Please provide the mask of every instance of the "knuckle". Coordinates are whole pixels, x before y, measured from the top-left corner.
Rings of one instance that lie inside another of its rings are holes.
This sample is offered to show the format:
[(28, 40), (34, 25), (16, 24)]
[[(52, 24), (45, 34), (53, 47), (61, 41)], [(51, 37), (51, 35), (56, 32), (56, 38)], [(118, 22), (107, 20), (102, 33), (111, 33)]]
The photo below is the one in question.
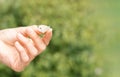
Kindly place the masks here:
[(43, 46), (41, 46), (40, 50), (43, 51), (47, 48), (46, 47), (44, 44)]
[(37, 50), (33, 50), (32, 49), (31, 54), (33, 58), (38, 55), (38, 51)]
[(33, 53), (34, 57), (38, 55), (38, 51), (36, 51), (38, 50), (34, 51), (34, 55)]
[(24, 66), (23, 65), (13, 64), (12, 69), (17, 72), (20, 72), (24, 70)]

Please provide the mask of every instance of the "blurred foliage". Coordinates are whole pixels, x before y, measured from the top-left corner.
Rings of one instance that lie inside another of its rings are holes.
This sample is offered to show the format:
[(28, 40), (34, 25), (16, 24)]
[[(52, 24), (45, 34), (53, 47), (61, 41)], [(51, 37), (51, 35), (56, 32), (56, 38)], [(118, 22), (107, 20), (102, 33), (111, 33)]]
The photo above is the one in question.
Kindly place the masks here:
[(100, 77), (102, 73), (102, 63), (101, 59), (96, 56), (96, 52), (98, 52), (97, 48), (99, 47), (99, 42), (104, 39), (104, 35), (98, 33), (101, 32), (96, 21), (93, 20), (90, 15), (94, 12), (93, 6), (92, 8), (89, 0), (38, 0), (0, 0), (0, 29), (10, 28), (24, 26), (30, 25), (37, 24), (37, 25), (42, 24), (50, 25), (53, 29), (53, 37), (51, 42), (47, 49), (46, 48), (45, 52), (38, 56), (23, 72), (19, 73), (15, 72), (3, 65), (0, 65), (0, 76), (3, 77)]

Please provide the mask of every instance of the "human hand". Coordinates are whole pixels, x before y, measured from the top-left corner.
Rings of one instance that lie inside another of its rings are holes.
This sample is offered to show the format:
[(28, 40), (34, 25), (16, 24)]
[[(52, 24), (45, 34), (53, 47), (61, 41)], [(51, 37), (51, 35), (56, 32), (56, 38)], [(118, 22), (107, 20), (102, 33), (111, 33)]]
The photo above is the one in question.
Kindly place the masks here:
[(34, 58), (46, 49), (46, 47), (49, 43), (51, 39), (52, 35), (52, 29), (49, 29), (45, 34), (43, 38), (42, 38), (39, 36), (41, 33), (37, 27), (38, 26), (31, 26), (27, 27), (24, 27), (14, 28), (2, 30), (0, 32), (0, 60), (5, 64), (11, 68), (15, 71), (19, 72), (23, 70)]

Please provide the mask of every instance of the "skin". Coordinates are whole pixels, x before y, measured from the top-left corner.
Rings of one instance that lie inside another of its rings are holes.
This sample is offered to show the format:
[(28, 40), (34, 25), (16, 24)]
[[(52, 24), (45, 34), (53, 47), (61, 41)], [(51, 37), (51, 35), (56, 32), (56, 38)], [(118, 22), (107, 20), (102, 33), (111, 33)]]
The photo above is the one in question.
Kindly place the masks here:
[(52, 35), (52, 29), (49, 29), (45, 34), (43, 38), (42, 38), (39, 36), (41, 33), (37, 27), (38, 26), (31, 26), (27, 27), (20, 27), (16, 28), (6, 29), (0, 31), (0, 61), (12, 69), (17, 72), (23, 71), (26, 66), (28, 66), (28, 65), (36, 56), (40, 54), (45, 50), (51, 39)]

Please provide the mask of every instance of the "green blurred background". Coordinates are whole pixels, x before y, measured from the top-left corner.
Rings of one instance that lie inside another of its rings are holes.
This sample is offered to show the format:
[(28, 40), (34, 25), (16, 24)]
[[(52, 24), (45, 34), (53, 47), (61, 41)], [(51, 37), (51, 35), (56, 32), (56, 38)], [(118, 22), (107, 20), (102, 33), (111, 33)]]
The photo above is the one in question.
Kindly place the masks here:
[(120, 43), (119, 41), (120, 37), (120, 22), (120, 4), (119, 6), (120, 2), (119, 0), (0, 0), (0, 29), (4, 29), (9, 28), (25, 26), (37, 24), (37, 25), (42, 24), (50, 25), (53, 29), (53, 36), (52, 40), (46, 50), (33, 61), (23, 72), (17, 73), (13, 71), (9, 68), (4, 65), (0, 64), (0, 77), (120, 77), (120, 60), (119, 62), (120, 55), (119, 57)]

